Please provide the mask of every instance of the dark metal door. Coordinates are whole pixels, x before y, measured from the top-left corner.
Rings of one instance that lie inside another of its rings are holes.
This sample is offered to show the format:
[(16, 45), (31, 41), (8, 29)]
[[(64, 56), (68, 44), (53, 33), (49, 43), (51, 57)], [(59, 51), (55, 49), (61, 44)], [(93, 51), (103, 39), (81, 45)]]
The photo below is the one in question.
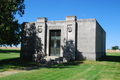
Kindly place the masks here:
[(50, 54), (48, 55), (53, 56), (60, 56), (60, 46), (61, 34), (60, 36), (61, 32), (60, 30), (51, 30), (50, 33)]

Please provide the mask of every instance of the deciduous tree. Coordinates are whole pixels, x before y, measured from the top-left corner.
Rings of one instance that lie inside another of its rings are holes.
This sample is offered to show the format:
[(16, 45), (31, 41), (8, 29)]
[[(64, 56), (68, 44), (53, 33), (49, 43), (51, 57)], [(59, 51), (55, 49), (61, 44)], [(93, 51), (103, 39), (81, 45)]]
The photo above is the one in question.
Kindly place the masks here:
[(14, 45), (18, 45), (20, 43), (21, 39), (21, 25), (19, 24), (17, 19), (15, 19), (15, 15), (18, 14), (22, 17), (24, 13), (25, 6), (24, 4), (24, 0), (0, 0), (0, 45), (11, 45), (9, 46)]
[(112, 50), (116, 50), (119, 49), (119, 46), (116, 46), (112, 47)]

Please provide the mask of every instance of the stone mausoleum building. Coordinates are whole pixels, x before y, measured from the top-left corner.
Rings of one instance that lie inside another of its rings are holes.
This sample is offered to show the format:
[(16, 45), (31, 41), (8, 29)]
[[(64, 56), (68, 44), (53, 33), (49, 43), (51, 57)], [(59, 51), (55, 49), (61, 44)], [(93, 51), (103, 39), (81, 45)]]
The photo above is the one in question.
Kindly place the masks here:
[(76, 16), (66, 16), (66, 20), (56, 21), (47, 21), (47, 18), (43, 17), (41, 18), (37, 18), (37, 22), (24, 22), (22, 31), (23, 31), (21, 47), (21, 52), (20, 57), (23, 58), (30, 58), (34, 61), (37, 61), (41, 59), (41, 56), (43, 60), (49, 61), (51, 60), (59, 62), (67, 62), (72, 59), (73, 60), (84, 60), (82, 59), (90, 60), (94, 60), (94, 61), (100, 58), (101, 57), (106, 55), (106, 33), (96, 20), (97, 19), (76, 19)]

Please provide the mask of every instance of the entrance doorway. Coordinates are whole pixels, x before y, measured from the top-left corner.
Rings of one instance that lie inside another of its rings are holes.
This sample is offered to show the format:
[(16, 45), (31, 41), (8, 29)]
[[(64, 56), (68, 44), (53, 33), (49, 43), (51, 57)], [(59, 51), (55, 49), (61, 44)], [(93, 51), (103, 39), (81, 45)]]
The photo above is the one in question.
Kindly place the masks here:
[(50, 40), (49, 38), (50, 42), (49, 55), (50, 56), (60, 56), (60, 46), (61, 34), (61, 30), (50, 30)]

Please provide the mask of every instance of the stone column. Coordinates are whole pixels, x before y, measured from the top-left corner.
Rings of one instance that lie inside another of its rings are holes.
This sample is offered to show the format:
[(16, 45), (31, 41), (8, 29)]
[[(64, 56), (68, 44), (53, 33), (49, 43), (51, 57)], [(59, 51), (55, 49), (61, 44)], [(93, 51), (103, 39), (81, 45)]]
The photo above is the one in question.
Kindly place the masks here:
[(66, 60), (67, 63), (70, 59), (71, 58), (73, 60), (75, 60), (75, 43), (76, 29), (76, 16), (66, 16), (66, 21), (67, 35), (66, 42), (65, 43), (67, 51), (66, 49), (65, 52), (63, 55), (64, 58), (63, 59), (64, 63), (66, 59), (67, 61)]
[(36, 31), (35, 44), (35, 52), (33, 56), (33, 61), (39, 61), (41, 58), (42, 57), (45, 55), (45, 47), (46, 43), (45, 45), (46, 39), (46, 26), (47, 18), (43, 17), (41, 18), (37, 18), (36, 27)]

